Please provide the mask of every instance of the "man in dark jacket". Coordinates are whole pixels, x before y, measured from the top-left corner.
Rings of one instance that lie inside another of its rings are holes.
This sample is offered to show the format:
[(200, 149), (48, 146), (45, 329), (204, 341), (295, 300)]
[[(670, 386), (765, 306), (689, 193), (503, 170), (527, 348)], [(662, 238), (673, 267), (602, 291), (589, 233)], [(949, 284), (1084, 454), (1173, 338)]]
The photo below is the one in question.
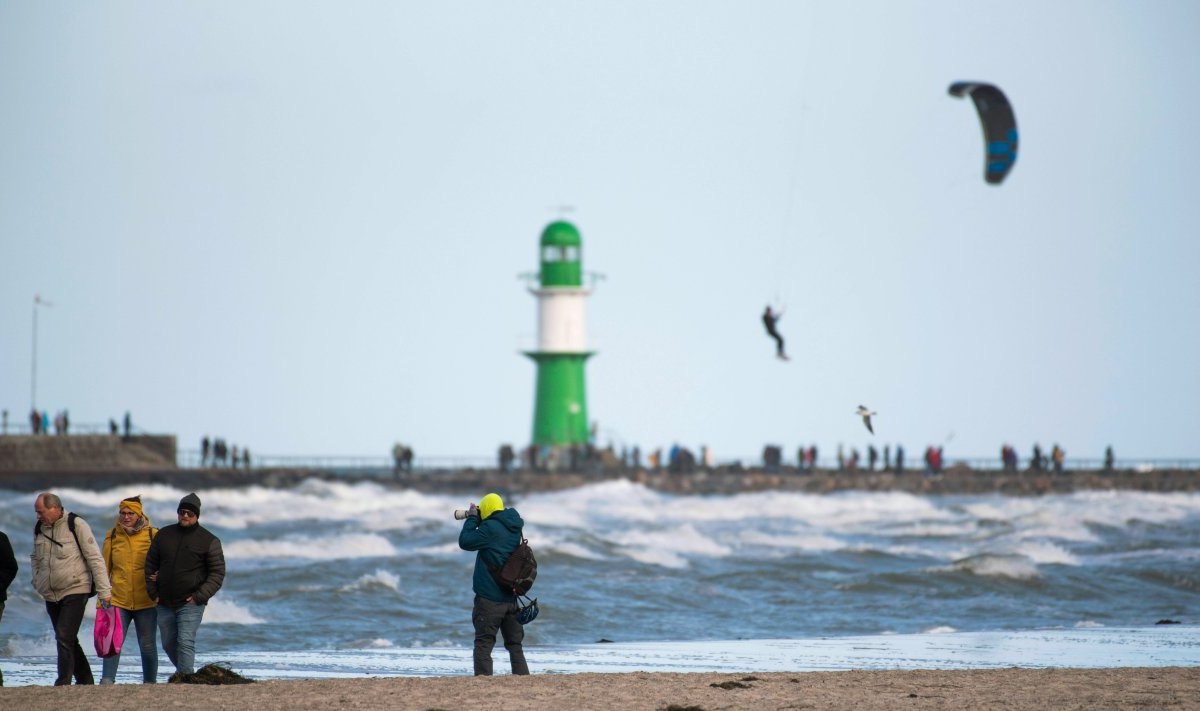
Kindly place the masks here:
[(149, 595), (158, 601), (157, 614), (163, 649), (176, 669), (172, 682), (182, 674), (190, 675), (195, 672), (195, 639), (207, 602), (221, 588), (225, 575), (225, 563), (220, 539), (198, 524), (201, 502), (196, 493), (190, 493), (180, 501), (177, 512), (178, 523), (162, 528), (152, 542), (145, 561), (146, 584)]
[(523, 626), (516, 620), (519, 607), (517, 599), (510, 590), (502, 590), (488, 568), (499, 569), (522, 541), (523, 520), (514, 508), (504, 508), (501, 496), (489, 492), (477, 506), (471, 503), (459, 539), (460, 549), (477, 552), (473, 578), (474, 602), (472, 616), (475, 632), (474, 657), (474, 675), (493, 675), (492, 653), (498, 630), (502, 633), (514, 675), (528, 675), (529, 671), (523, 651)]
[[(7, 596), (7, 590), (18, 572), (18, 567), (10, 541), (6, 534), (0, 530), (0, 618), (2, 618)], [(0, 686), (3, 686), (3, 674), (0, 670)]]

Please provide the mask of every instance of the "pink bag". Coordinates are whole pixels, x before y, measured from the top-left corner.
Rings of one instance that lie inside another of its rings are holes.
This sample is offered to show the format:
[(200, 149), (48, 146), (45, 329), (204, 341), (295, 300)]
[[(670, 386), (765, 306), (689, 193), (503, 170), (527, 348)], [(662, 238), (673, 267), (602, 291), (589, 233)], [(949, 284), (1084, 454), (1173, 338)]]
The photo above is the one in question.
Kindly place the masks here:
[(97, 654), (102, 658), (114, 656), (119, 654), (124, 640), (124, 632), (121, 620), (119, 609), (113, 605), (103, 606), (98, 605), (96, 615), (94, 629), (94, 641)]

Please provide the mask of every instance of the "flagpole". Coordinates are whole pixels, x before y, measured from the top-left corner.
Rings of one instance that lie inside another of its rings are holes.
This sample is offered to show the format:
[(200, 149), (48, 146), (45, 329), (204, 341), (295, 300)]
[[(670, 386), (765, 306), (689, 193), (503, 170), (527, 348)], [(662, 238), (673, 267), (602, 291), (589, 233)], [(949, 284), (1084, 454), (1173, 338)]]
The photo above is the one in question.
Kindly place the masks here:
[(39, 306), (53, 307), (53, 304), (40, 298), (40, 294), (35, 294), (33, 305), (32, 351), (31, 364), (31, 410), (36, 412), (36, 394), (37, 360), (38, 320)]

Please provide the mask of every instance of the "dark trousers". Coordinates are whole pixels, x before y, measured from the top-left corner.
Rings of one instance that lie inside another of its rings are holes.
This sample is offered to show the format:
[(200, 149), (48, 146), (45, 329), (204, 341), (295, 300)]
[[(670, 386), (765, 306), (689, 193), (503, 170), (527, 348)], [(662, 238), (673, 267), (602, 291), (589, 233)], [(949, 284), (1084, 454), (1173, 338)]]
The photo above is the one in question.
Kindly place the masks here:
[(79, 643), (78, 634), (84, 614), (85, 607), (90, 596), (82, 593), (66, 596), (57, 602), (46, 601), (45, 605), (54, 629), (57, 651), (57, 678), (54, 685), (70, 685), (73, 677), (77, 684), (95, 684), (88, 660)]
[(513, 675), (528, 675), (529, 671), (523, 651), (523, 628), (516, 618), (519, 608), (515, 601), (509, 602), (495, 602), (476, 595), (472, 613), (472, 619), (475, 631), (474, 656), (474, 675), (493, 675), (492, 651), (496, 641), (496, 632), (500, 631), (504, 639), (504, 645), (509, 654)]
[(784, 339), (778, 333), (773, 330), (769, 330), (768, 333), (776, 342), (777, 348), (777, 355), (781, 357), (784, 353)]

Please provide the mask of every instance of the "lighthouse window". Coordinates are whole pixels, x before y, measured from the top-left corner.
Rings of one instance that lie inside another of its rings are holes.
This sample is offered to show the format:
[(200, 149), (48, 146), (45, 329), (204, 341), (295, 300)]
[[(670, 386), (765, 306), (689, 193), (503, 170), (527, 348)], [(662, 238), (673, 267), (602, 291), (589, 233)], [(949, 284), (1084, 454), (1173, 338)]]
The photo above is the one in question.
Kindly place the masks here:
[(548, 245), (543, 247), (542, 261), (547, 262), (557, 262), (562, 260), (562, 251), (560, 247), (555, 245)]
[(564, 249), (565, 255), (564, 260), (573, 262), (580, 260), (580, 250), (578, 246), (566, 246)]

